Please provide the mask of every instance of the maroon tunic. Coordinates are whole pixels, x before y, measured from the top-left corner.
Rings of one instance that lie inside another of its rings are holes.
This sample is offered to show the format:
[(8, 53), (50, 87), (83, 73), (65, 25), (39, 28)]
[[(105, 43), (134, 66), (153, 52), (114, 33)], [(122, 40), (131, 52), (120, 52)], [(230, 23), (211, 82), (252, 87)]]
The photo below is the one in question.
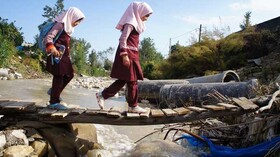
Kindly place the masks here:
[[(139, 52), (138, 50), (128, 49), (128, 48), (124, 50), (125, 49), (120, 48), (120, 46), (119, 44), (115, 57), (110, 77), (115, 78), (126, 81), (132, 81), (143, 80), (143, 73), (140, 65), (139, 56)], [(139, 42), (139, 34), (134, 28), (132, 32), (130, 34), (127, 40), (127, 46), (130, 47), (134, 47), (138, 48)], [(120, 53), (126, 51), (130, 60), (130, 66), (129, 68), (123, 65), (122, 57), (121, 57)]]
[[(52, 74), (55, 75), (72, 75), (74, 71), (72, 65), (70, 58), (69, 48), (70, 46), (70, 41), (71, 37), (63, 30), (63, 31), (59, 37), (54, 45), (59, 51), (59, 45), (64, 45), (66, 49), (65, 48), (65, 52), (60, 61), (57, 65), (54, 61), (52, 65), (51, 55), (47, 57), (47, 61), (46, 70)], [(63, 24), (59, 23), (57, 23), (54, 27), (49, 33), (48, 36), (52, 36), (55, 35), (60, 31), (56, 29), (63, 29)], [(49, 42), (45, 45), (48, 46), (54, 43)]]

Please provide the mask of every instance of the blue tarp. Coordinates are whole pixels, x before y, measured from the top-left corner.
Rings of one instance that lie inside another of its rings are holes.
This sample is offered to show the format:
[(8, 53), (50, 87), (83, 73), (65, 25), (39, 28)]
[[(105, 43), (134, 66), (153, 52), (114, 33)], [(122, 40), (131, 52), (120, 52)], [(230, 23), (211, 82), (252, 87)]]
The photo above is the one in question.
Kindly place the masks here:
[(214, 157), (264, 157), (269, 151), (275, 147), (278, 147), (278, 150), (280, 147), (280, 137), (277, 137), (265, 142), (261, 143), (257, 145), (246, 148), (236, 149), (230, 148), (232, 147), (214, 145), (208, 138), (204, 137), (202, 138), (207, 142), (204, 142), (194, 137), (187, 135), (183, 135), (184, 138), (192, 145), (196, 147), (203, 147), (207, 146), (211, 149), (210, 150), (211, 153), (206, 155), (204, 154), (201, 156)]

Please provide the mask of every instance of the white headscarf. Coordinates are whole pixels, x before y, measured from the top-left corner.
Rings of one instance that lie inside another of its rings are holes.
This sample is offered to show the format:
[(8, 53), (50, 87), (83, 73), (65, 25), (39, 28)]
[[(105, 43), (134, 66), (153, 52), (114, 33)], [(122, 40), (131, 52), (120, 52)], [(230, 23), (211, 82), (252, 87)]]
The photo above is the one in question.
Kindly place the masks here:
[(128, 24), (129, 24), (133, 25), (136, 30), (139, 34), (143, 32), (144, 31), (146, 27), (145, 28), (145, 23), (141, 20), (141, 16), (142, 17), (146, 15), (150, 14), (154, 11), (152, 9), (147, 3), (143, 2), (132, 2), (128, 7), (118, 23), (116, 27), (116, 29), (122, 30), (123, 29), (123, 25)]
[(72, 27), (72, 23), (77, 21), (78, 20), (82, 18), (84, 19), (85, 17), (83, 13), (78, 8), (74, 7), (70, 7), (68, 10), (62, 13), (54, 19), (54, 21), (64, 23), (64, 29), (66, 33), (70, 36), (71, 36), (74, 31), (74, 27)]

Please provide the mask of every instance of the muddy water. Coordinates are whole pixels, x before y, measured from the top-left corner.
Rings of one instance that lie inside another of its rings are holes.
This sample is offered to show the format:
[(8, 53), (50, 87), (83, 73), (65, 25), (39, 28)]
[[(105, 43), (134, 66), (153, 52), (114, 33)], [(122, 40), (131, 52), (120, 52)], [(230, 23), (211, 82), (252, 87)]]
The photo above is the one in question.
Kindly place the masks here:
[[(98, 138), (99, 141), (105, 148), (109, 153), (109, 156), (118, 156), (123, 153), (133, 148), (135, 144), (134, 142), (138, 140), (148, 134), (154, 131), (154, 129), (162, 127), (162, 125), (131, 126), (104, 125), (94, 124), (97, 128)], [(36, 79), (34, 80), (20, 80), (0, 81), (0, 99), (16, 99), (30, 101), (35, 101), (37, 105), (45, 106), (49, 100), (49, 96), (47, 95), (47, 91), (51, 86), (51, 79)], [(95, 89), (91, 90), (82, 88), (71, 88), (71, 85), (68, 85), (65, 89), (61, 95), (63, 101), (69, 104), (80, 105), (81, 107), (96, 108), (98, 107), (97, 102), (96, 104), (95, 94), (99, 89)], [(113, 106), (117, 106), (123, 109), (127, 107), (125, 101), (126, 100), (122, 97), (106, 100), (105, 106), (109, 108)], [(154, 135), (145, 139), (164, 137), (162, 134), (152, 134)]]

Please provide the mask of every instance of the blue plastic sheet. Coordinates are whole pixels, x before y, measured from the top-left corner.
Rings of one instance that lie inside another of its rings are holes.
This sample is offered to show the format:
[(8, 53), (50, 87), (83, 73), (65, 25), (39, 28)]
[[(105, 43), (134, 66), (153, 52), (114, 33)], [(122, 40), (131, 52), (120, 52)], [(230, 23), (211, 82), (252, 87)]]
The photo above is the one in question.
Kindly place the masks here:
[(263, 157), (272, 149), (276, 146), (280, 147), (280, 137), (277, 137), (265, 142), (261, 143), (257, 145), (245, 148), (236, 149), (230, 148), (232, 147), (215, 145), (207, 138), (205, 137), (202, 138), (207, 142), (202, 142), (202, 141), (194, 137), (188, 135), (184, 135), (181, 137), (183, 137), (192, 145), (196, 147), (203, 147), (207, 146), (210, 148), (210, 152), (212, 153), (205, 155), (206, 154), (202, 154), (202, 156), (213, 157)]

